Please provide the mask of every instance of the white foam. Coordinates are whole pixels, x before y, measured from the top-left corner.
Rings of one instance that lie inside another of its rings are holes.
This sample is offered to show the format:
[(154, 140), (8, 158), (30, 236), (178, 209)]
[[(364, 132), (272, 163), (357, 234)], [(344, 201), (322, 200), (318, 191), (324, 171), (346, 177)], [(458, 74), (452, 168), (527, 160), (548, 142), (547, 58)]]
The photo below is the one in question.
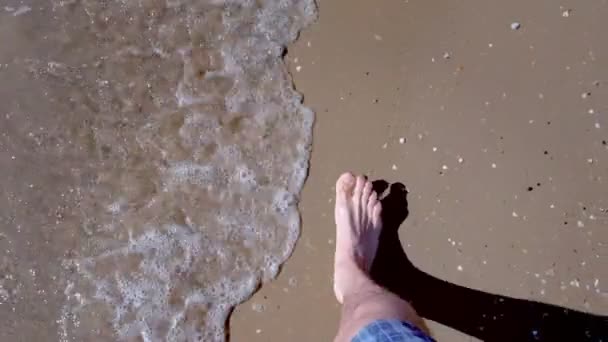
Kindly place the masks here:
[(172, 165), (169, 169), (169, 176), (168, 180), (169, 184), (182, 183), (188, 183), (202, 185), (209, 183), (216, 177), (217, 172), (215, 168), (209, 165), (199, 165), (189, 162), (182, 162)]
[(254, 171), (244, 165), (238, 165), (235, 170), (235, 174), (234, 178), (239, 182), (249, 188), (253, 188), (257, 186), (258, 184), (256, 180), (256, 176)]
[(12, 13), (13, 16), (19, 16), (31, 11), (32, 9), (32, 8), (28, 6), (22, 5), (13, 12)]
[[(272, 2), (207, 0), (203, 1), (173, 0), (167, 2), (166, 15), (150, 26), (143, 20), (141, 26), (147, 30), (143, 45), (128, 48), (138, 54), (126, 53), (117, 31), (129, 35), (130, 31), (119, 25), (96, 33), (118, 49), (109, 52), (104, 78), (119, 85), (121, 65), (133, 58), (146, 83), (144, 99), (155, 96), (153, 112), (138, 115), (134, 122), (144, 121), (134, 133), (136, 146), (123, 146), (121, 141), (110, 141), (131, 158), (109, 160), (107, 169), (118, 170), (110, 187), (117, 193), (93, 198), (104, 203), (82, 204), (84, 213), (99, 220), (98, 226), (112, 229), (92, 230), (86, 238), (80, 257), (73, 261), (81, 278), (71, 291), (81, 291), (83, 300), (80, 304), (72, 295), (66, 295), (66, 316), (80, 317), (100, 308), (99, 325), (110, 322), (117, 340), (139, 339), (146, 341), (223, 341), (225, 321), (232, 307), (247, 299), (262, 281), (274, 278), (293, 249), (299, 235), (300, 219), (297, 209), (298, 194), (306, 178), (314, 114), (301, 104), (302, 96), (292, 89), (291, 81), (281, 60), (285, 45), (295, 38), (300, 29), (314, 18), (315, 6), (312, 0), (283, 0)], [(60, 325), (67, 336), (86, 336), (90, 333), (67, 321)], [(104, 99), (100, 108), (114, 108), (106, 103), (142, 100), (117, 92), (116, 98)], [(125, 5), (118, 13), (139, 18), (144, 13)], [(73, 6), (92, 6), (83, 11), (94, 17), (98, 9), (89, 3), (77, 3)], [(175, 78), (163, 79), (163, 72), (177, 71)], [(183, 31), (188, 40), (169, 39)], [(214, 23), (214, 11), (221, 13), (222, 20)], [(125, 188), (138, 196), (122, 193)], [(186, 319), (189, 315), (201, 315), (195, 319)]]
[(296, 203), (296, 199), (294, 194), (282, 189), (278, 189), (275, 193), (271, 207), (278, 213), (281, 215), (286, 215), (289, 213), (289, 209), (293, 207)]

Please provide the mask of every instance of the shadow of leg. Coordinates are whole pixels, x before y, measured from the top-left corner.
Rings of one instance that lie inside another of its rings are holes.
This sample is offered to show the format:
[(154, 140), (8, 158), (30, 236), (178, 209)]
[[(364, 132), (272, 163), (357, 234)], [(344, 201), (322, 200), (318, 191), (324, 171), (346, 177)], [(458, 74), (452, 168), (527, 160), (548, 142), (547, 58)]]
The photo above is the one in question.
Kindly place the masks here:
[[(411, 302), (420, 315), (485, 341), (585, 341), (608, 342), (608, 317), (589, 314), (553, 305), (492, 294), (456, 285), (434, 277), (418, 269), (409, 261), (399, 239), (398, 230), (409, 214), (407, 202), (407, 190), (403, 184), (398, 183), (390, 185), (390, 192), (382, 199), (383, 209), (383, 231), (380, 237), (380, 245), (371, 273), (373, 278), (377, 283), (406, 300)], [(375, 181), (374, 188), (380, 193), (387, 189), (388, 183), (384, 181)]]

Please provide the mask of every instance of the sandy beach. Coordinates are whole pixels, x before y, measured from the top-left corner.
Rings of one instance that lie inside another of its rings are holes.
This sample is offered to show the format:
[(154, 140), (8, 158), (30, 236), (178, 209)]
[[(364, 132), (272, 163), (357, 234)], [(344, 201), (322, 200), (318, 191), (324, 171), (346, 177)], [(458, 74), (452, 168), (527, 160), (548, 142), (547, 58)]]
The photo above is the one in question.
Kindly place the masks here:
[[(373, 2), (319, 1), (319, 20), (303, 32), (286, 56), (297, 90), (304, 95), (304, 103), (316, 112), (311, 166), (299, 206), (303, 221), (302, 236), (277, 280), (264, 285), (249, 301), (237, 307), (230, 320), (231, 341), (330, 341), (334, 336), (340, 311), (331, 291), (332, 260), (334, 244), (333, 197), (335, 179), (344, 169), (408, 186), (409, 215), (399, 232), (404, 250), (418, 269), (452, 284), (496, 295), (545, 303), (597, 315), (608, 315), (607, 220), (607, 175), (608, 49), (604, 38), (607, 1), (557, 3), (550, 1), (405, 1), (385, 0)], [(469, 341), (478, 339), (445, 324), (428, 322), (438, 341)], [(463, 315), (466, 321), (467, 310), (447, 306), (444, 311)]]
[(395, 0), (363, 1), (313, 0), (255, 1), (182, 0), (82, 1), (8, 0), (0, 7), (0, 306), (0, 341), (210, 341), (331, 341), (337, 329), (341, 309), (332, 292), (335, 179), (345, 171), (367, 175), (383, 195), (383, 230), (371, 277), (382, 286), (412, 303), (438, 341), (605, 341), (608, 334), (608, 54), (608, 0), (573, 1)]

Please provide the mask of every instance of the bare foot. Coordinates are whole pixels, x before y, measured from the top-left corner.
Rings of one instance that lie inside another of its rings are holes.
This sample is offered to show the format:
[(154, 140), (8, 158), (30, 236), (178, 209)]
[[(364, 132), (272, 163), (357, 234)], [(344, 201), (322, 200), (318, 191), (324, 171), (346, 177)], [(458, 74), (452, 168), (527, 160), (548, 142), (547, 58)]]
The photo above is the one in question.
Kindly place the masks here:
[(352, 294), (357, 288), (358, 279), (363, 275), (367, 277), (376, 253), (382, 224), (380, 217), (381, 211), (381, 205), (377, 198), (376, 192), (372, 190), (372, 184), (362, 176), (356, 177), (349, 173), (340, 175), (336, 185), (336, 195), (335, 218), (337, 230), (336, 237), (336, 246), (334, 270), (334, 290), (337, 300), (342, 303), (345, 296)]

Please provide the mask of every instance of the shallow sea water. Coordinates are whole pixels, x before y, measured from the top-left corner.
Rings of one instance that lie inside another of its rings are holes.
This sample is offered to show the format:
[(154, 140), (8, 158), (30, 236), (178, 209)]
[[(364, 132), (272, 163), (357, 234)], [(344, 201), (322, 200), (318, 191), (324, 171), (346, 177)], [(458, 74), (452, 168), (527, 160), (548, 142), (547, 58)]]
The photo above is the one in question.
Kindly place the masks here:
[(9, 0), (0, 11), (0, 191), (0, 341), (224, 341), (225, 321), (232, 307), (250, 296), (260, 283), (274, 277), (291, 252), (299, 234), (298, 194), (306, 177), (314, 113), (301, 105), (301, 96), (295, 92), (282, 58), (285, 46), (317, 16), (313, 0), (241, 1), (199, 0), (81, 0), (23, 1)]

